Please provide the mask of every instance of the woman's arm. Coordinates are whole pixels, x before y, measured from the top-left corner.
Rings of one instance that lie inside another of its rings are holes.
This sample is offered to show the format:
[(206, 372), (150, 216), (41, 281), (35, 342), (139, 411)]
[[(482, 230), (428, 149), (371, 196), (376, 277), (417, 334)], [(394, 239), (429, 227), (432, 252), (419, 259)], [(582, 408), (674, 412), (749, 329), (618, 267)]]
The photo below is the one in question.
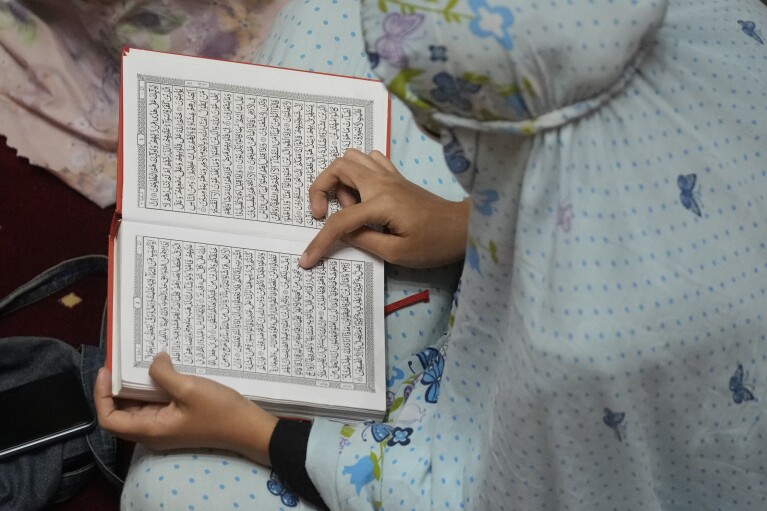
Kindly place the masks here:
[(304, 468), (311, 423), (279, 419), (265, 411), (230, 388), (208, 379), (179, 373), (174, 368), (167, 353), (159, 353), (150, 367), (149, 373), (155, 383), (170, 396), (169, 403), (149, 403), (115, 399), (111, 393), (111, 374), (106, 368), (100, 369), (94, 390), (94, 398), (99, 422), (102, 428), (124, 439), (141, 443), (155, 450), (162, 451), (181, 448), (218, 448), (238, 453), (259, 464), (272, 467), (299, 495), (321, 508), (326, 507)]
[(167, 392), (170, 398), (169, 403), (148, 403), (125, 400), (117, 401), (111, 394), (111, 374), (104, 367), (99, 372), (94, 391), (95, 406), (101, 427), (124, 439), (144, 444), (153, 449), (162, 451), (171, 449), (204, 447), (225, 449), (239, 453), (260, 464), (270, 466), (269, 444), (278, 419), (265, 411), (230, 388), (206, 378), (180, 374), (174, 369), (169, 356), (165, 353), (159, 353), (149, 368), (149, 375), (159, 387)]

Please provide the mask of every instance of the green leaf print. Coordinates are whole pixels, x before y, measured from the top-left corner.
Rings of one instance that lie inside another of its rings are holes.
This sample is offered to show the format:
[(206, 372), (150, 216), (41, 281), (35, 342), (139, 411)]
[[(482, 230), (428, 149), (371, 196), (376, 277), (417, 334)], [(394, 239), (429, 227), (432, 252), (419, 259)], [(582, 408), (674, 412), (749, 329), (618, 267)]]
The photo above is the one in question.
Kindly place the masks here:
[(464, 80), (470, 83), (478, 85), (487, 85), (490, 81), (489, 77), (483, 75), (479, 75), (471, 72), (466, 72), (461, 76)]
[(371, 460), (373, 463), (373, 474), (375, 478), (375, 479), (380, 481), (381, 475), (381, 473), (380, 458), (375, 455), (375, 453), (371, 452), (370, 455)]
[(493, 262), (497, 264), (498, 262), (497, 252), (497, 248), (496, 243), (492, 240), (490, 240), (489, 245), (489, 253)]
[(0, 2), (0, 30), (12, 28), (16, 31), (19, 37), (20, 41), (26, 45), (31, 45), (36, 40), (37, 32), (37, 27), (35, 20), (30, 12), (16, 2)]
[(518, 93), (520, 89), (516, 84), (510, 84), (506, 85), (497, 86), (496, 90), (500, 96), (510, 96)]
[(391, 408), (389, 409), (388, 414), (390, 414), (397, 410), (402, 404), (404, 402), (404, 398), (405, 397), (401, 396), (396, 398), (392, 404)]
[(524, 79), (523, 77), (523, 85), (525, 89), (525, 90), (530, 96), (534, 97), (536, 96), (535, 91), (529, 79), (525, 77)]
[[(379, 0), (378, 5), (379, 10), (385, 13), (388, 11), (387, 2), (398, 6), (402, 14), (413, 14), (417, 12), (426, 12), (430, 13), (441, 14), (447, 23), (455, 22), (459, 22), (463, 19), (469, 20), (474, 18), (473, 14), (457, 13), (453, 11), (459, 0), (450, 0), (441, 8), (437, 6), (432, 7), (428, 6), (420, 5), (402, 0)], [(426, 0), (430, 3), (439, 3), (434, 0)]]
[(522, 126), (520, 131), (524, 135), (534, 135), (536, 132), (535, 118)]
[(522, 82), (522, 88), (516, 84), (496, 85), (494, 87), (500, 96), (509, 96), (520, 93), (521, 90), (524, 90), (526, 94), (532, 97), (536, 97), (536, 94), (531, 82), (527, 77), (523, 77)]
[(420, 69), (410, 68), (408, 69), (402, 69), (392, 80), (389, 84), (390, 91), (405, 102), (420, 109), (425, 110), (430, 109), (430, 105), (408, 90), (408, 83), (424, 72)]

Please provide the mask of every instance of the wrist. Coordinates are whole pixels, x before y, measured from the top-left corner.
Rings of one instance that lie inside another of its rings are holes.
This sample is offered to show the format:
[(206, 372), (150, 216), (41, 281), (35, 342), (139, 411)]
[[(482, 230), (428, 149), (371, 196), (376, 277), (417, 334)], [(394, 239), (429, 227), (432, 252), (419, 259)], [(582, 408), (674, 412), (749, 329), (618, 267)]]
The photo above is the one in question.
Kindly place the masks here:
[(238, 453), (259, 464), (266, 466), (271, 466), (269, 455), (269, 446), (273, 433), (278, 421), (277, 417), (265, 411), (255, 404), (246, 400), (246, 404), (242, 408), (240, 413), (231, 418), (232, 430), (228, 440), (228, 444), (225, 448)]

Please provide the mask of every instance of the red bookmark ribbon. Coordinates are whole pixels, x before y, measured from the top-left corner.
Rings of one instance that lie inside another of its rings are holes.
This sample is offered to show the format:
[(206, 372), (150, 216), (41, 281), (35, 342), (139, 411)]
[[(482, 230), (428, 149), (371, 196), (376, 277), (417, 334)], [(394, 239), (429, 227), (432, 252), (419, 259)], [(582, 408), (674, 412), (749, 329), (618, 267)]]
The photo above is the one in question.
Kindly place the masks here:
[(385, 316), (416, 303), (429, 302), (429, 290), (427, 289), (413, 295), (408, 296), (385, 306), (384, 311)]

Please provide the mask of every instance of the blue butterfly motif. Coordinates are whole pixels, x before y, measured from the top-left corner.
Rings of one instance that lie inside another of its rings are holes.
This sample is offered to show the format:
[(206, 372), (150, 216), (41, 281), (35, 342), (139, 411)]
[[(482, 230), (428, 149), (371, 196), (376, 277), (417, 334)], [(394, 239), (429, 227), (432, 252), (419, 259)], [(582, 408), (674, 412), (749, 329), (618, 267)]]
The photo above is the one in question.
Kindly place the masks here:
[(442, 71), (433, 76), (432, 80), (437, 87), (429, 92), (434, 100), (441, 103), (449, 103), (461, 110), (467, 111), (471, 109), (472, 105), (471, 101), (465, 94), (473, 94), (479, 91), (482, 85), (470, 82), (460, 77), (455, 77), (449, 73)]
[(625, 416), (625, 412), (612, 412), (609, 408), (605, 408), (604, 411), (603, 422), (615, 432), (618, 440), (622, 442), (626, 435), (626, 425), (624, 422)]
[(295, 492), (287, 488), (287, 487), (279, 476), (273, 471), (270, 473), (270, 480), (267, 481), (267, 487), (270, 493), (276, 496), (280, 496), (282, 503), (288, 507), (296, 507), (299, 500)]
[(452, 140), (443, 146), (443, 150), (446, 162), (450, 171), (457, 174), (465, 172), (469, 168), (470, 164), (469, 160), (465, 157), (463, 149), (456, 137), (452, 134)]
[(431, 54), (430, 56), (430, 60), (435, 61), (440, 61), (444, 62), (447, 61), (447, 48), (442, 45), (429, 45), (429, 49)]
[(474, 195), (473, 200), (474, 207), (482, 214), (489, 217), (492, 213), (492, 204), (498, 200), (499, 196), (498, 191), (491, 189), (477, 191)]
[(421, 379), (421, 383), (427, 386), (425, 397), (426, 402), (431, 403), (436, 403), (439, 396), (441, 380), (445, 363), (444, 358), (440, 351), (434, 348), (428, 347), (416, 355), (424, 369)]
[(760, 44), (765, 45), (764, 41), (761, 37), (756, 30), (756, 25), (754, 21), (748, 21), (738, 20), (737, 23), (741, 26), (741, 30), (747, 35), (756, 41)]
[(363, 440), (367, 440), (366, 434), (369, 430), (374, 440), (379, 443), (386, 439), (392, 434), (394, 427), (388, 424), (372, 421), (364, 422), (365, 428), (362, 433)]
[(395, 374), (390, 378), (386, 378), (386, 384), (387, 388), (393, 387), (394, 383), (399, 380), (403, 379), (405, 374), (403, 370), (397, 367), (392, 367), (392, 369)]
[(680, 200), (685, 208), (692, 211), (696, 215), (700, 217), (701, 215), (701, 210), (696, 200), (694, 193), (694, 187), (695, 189), (697, 179), (696, 174), (689, 174), (685, 175), (679, 175), (677, 181), (678, 186), (680, 190)]
[(744, 378), (744, 370), (742, 364), (738, 364), (736, 371), (730, 379), (729, 384), (729, 388), (733, 395), (733, 399), (736, 404), (740, 404), (746, 401), (756, 401), (756, 398), (750, 389), (745, 386), (743, 382)]

